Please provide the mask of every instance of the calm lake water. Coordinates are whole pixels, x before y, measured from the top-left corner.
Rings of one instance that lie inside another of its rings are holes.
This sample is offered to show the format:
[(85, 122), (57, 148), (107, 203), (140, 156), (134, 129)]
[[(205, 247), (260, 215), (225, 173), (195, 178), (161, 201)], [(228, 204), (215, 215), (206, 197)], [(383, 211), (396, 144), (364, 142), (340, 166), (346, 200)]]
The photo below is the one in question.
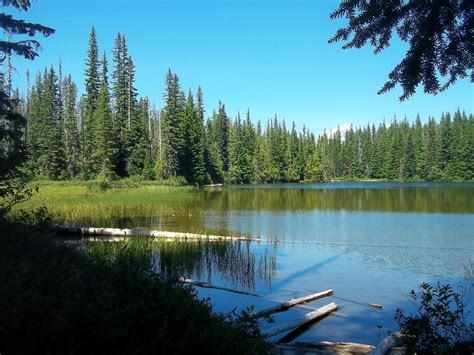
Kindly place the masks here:
[[(294, 334), (287, 340), (308, 341), (354, 341), (375, 344), (390, 330), (398, 329), (392, 317), (398, 306), (412, 312), (406, 294), (423, 282), (449, 282), (459, 290), (466, 286), (464, 264), (474, 260), (474, 184), (388, 183), (371, 183), (296, 184), (213, 187), (190, 191), (191, 197), (185, 204), (189, 212), (186, 216), (163, 216), (153, 213), (131, 218), (125, 216), (114, 221), (113, 225), (170, 230), (204, 230), (210, 233), (245, 235), (263, 238), (263, 242), (201, 243), (182, 243), (177, 246), (163, 245), (156, 255), (163, 270), (176, 270), (184, 276), (259, 294), (261, 298), (205, 289), (198, 289), (199, 297), (210, 297), (216, 311), (228, 312), (236, 306), (241, 310), (253, 304), (257, 310), (268, 307), (277, 302), (332, 288), (335, 295), (283, 313), (275, 314), (276, 324), (292, 319), (329, 302), (336, 302), (341, 307), (334, 315), (314, 325), (303, 334)], [(371, 308), (367, 303), (383, 304), (383, 310)], [(473, 312), (473, 304), (466, 294), (467, 309)], [(262, 321), (262, 328), (274, 325)]]

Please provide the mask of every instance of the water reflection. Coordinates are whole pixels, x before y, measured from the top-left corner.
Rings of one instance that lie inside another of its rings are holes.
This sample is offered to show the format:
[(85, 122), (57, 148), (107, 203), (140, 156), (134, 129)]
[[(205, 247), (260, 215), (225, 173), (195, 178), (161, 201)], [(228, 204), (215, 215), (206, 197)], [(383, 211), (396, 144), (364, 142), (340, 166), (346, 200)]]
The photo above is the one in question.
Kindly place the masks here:
[(206, 189), (199, 193), (203, 195), (204, 210), (219, 211), (293, 211), (330, 210), (398, 212), (431, 212), (454, 213), (474, 213), (474, 184), (437, 184), (436, 186), (428, 184), (405, 184), (385, 183), (379, 186), (373, 184), (353, 183), (342, 185), (338, 189), (332, 184), (324, 184), (304, 186), (298, 185), (276, 185), (271, 188), (258, 186), (213, 188)]
[(98, 237), (85, 241), (84, 246), (89, 253), (100, 253), (110, 258), (124, 250), (141, 263), (166, 277), (175, 278), (181, 277), (204, 281), (215, 284), (225, 284), (239, 290), (255, 291), (256, 285), (264, 285), (269, 288), (275, 274), (275, 250), (273, 246), (267, 245), (257, 249), (250, 247), (250, 242), (227, 241), (211, 241), (201, 240), (189, 241), (139, 237), (126, 238), (122, 241), (116, 241), (121, 238), (103, 238)]

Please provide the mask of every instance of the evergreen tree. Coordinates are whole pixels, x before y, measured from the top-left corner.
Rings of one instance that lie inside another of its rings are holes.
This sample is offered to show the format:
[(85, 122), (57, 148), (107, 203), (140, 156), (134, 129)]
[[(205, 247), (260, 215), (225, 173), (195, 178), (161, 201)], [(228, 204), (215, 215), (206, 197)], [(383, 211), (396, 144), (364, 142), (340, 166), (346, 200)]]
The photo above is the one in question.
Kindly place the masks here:
[(445, 114), (443, 113), (439, 124), (440, 144), (440, 168), (447, 179), (450, 177), (451, 173), (448, 168), (448, 165), (452, 158), (452, 147), (453, 141), (451, 129), (451, 118), (449, 113)]
[(87, 53), (85, 76), (85, 87), (84, 110), (81, 133), (82, 137), (82, 173), (86, 179), (94, 176), (94, 166), (93, 157), (96, 156), (94, 142), (95, 142), (94, 135), (95, 137), (94, 129), (96, 125), (94, 121), (94, 114), (97, 107), (97, 102), (99, 94), (100, 83), (98, 49), (95, 29), (93, 26), (89, 38), (89, 47)]
[(441, 177), (441, 172), (439, 168), (440, 147), (438, 133), (437, 135), (436, 123), (434, 119), (430, 117), (426, 126), (425, 134), (426, 146), (425, 154), (426, 164), (425, 177), (429, 180), (439, 180)]
[(127, 65), (128, 51), (125, 37), (119, 33), (117, 35), (112, 53), (113, 53), (114, 70), (112, 74), (112, 93), (114, 101), (114, 124), (117, 140), (117, 158), (116, 173), (120, 176), (126, 176), (127, 174), (128, 147), (127, 146), (129, 133), (128, 118), (129, 106), (127, 76)]
[(242, 171), (241, 175), (242, 179), (242, 182), (247, 183), (254, 181), (255, 177), (254, 171), (255, 157), (255, 144), (256, 134), (250, 118), (250, 112), (251, 111), (247, 110), (246, 117), (242, 125), (241, 135), (242, 153), (240, 165)]
[(164, 98), (166, 103), (161, 116), (162, 118), (162, 124), (163, 140), (162, 144), (163, 154), (163, 173), (165, 177), (176, 177), (180, 171), (180, 161), (183, 136), (182, 132), (183, 124), (183, 112), (184, 114), (183, 100), (180, 89), (178, 77), (169, 70), (166, 79), (166, 83)]
[(94, 112), (93, 118), (94, 126), (93, 130), (94, 136), (94, 148), (92, 160), (94, 165), (91, 170), (94, 174), (100, 174), (104, 176), (111, 176), (115, 163), (115, 137), (113, 127), (113, 123), (109, 92), (107, 72), (108, 74), (106, 55), (104, 51), (102, 62), (102, 69), (99, 95)]
[(70, 178), (74, 178), (79, 173), (80, 157), (80, 143), (78, 127), (78, 118), (76, 112), (77, 88), (70, 75), (68, 75), (64, 80), (64, 111), (63, 109), (64, 132), (63, 136), (65, 152), (65, 161), (68, 174)]
[(301, 159), (302, 161), (301, 152), (301, 146), (296, 129), (294, 121), (293, 123), (289, 141), (288, 150), (288, 168), (286, 174), (286, 180), (292, 182), (296, 182), (301, 180)]
[(203, 95), (201, 87), (199, 85), (197, 92), (197, 99), (194, 118), (190, 126), (190, 150), (192, 166), (192, 183), (200, 185), (204, 184), (206, 181), (206, 174), (204, 162), (204, 106)]
[[(130, 131), (130, 155), (128, 165), (129, 166), (128, 171), (130, 175), (146, 175), (149, 179), (153, 175), (149, 170), (151, 167), (151, 157), (149, 137), (147, 131), (147, 125), (149, 112), (148, 101), (145, 99), (141, 99), (138, 104), (137, 113), (132, 116)], [(145, 166), (147, 170), (145, 173)]]
[(414, 135), (415, 156), (415, 160), (416, 166), (415, 173), (418, 178), (425, 178), (426, 166), (426, 161), (425, 148), (426, 150), (425, 137), (423, 127), (421, 123), (420, 115), (417, 115), (415, 122), (414, 129), (413, 127)]

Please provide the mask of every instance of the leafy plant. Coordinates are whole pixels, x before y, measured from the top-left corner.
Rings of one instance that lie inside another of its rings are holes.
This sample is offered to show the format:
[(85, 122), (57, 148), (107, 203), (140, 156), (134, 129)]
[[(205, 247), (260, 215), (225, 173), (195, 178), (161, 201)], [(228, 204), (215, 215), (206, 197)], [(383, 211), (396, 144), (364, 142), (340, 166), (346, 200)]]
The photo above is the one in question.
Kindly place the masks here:
[(418, 313), (416, 314), (405, 315), (401, 309), (396, 309), (395, 319), (399, 326), (403, 339), (406, 344), (407, 354), (465, 354), (474, 352), (474, 325), (466, 323), (466, 311), (460, 295), (454, 291), (450, 285), (445, 285), (438, 283), (435, 287), (427, 283), (420, 284), (420, 295), (413, 290), (408, 295), (417, 309)]
[(14, 169), (8, 173), (4, 180), (0, 180), (0, 220), (3, 220), (10, 210), (17, 204), (27, 200), (31, 197), (33, 193), (38, 191), (38, 187), (31, 187), (28, 185), (29, 177), (20, 169)]
[(87, 185), (88, 189), (92, 191), (105, 191), (110, 188), (112, 187), (112, 183), (111, 178), (106, 176), (103, 174), (99, 174), (99, 176), (94, 180), (90, 181)]

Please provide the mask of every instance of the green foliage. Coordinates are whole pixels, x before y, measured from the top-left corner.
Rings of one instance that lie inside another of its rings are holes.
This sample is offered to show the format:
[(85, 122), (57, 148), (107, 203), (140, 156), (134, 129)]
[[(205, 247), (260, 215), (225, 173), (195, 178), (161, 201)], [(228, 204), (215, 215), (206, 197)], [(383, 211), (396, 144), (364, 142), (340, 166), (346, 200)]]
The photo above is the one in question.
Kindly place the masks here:
[(407, 315), (401, 310), (397, 309), (395, 319), (400, 327), (401, 333), (406, 344), (406, 350), (408, 354), (466, 354), (474, 352), (474, 324), (467, 324), (465, 319), (466, 311), (460, 295), (454, 291), (450, 285), (443, 285), (438, 283), (435, 287), (424, 282), (421, 286), (421, 291), (418, 295), (413, 289), (410, 293), (409, 296), (419, 313)]
[[(106, 61), (102, 63), (102, 80), (100, 74), (96, 33), (92, 28), (86, 64), (85, 95), (77, 102), (77, 89), (69, 75), (61, 84), (53, 67), (37, 75), (35, 83), (27, 95), (26, 111), (28, 115), (27, 150), (29, 157), (28, 165), (35, 175), (49, 179), (80, 178), (86, 180), (94, 179), (99, 173), (112, 177), (116, 175), (121, 178), (139, 176), (147, 180), (157, 179), (166, 183), (176, 183), (175, 177), (184, 176), (188, 184), (201, 185), (208, 183), (257, 183), (370, 179), (450, 181), (470, 181), (474, 179), (474, 118), (459, 110), (453, 114), (443, 114), (438, 123), (432, 116), (423, 123), (418, 115), (414, 124), (405, 119), (363, 127), (350, 127), (316, 135), (304, 127), (298, 132), (294, 122), (290, 130), (276, 115), (262, 127), (262, 122), (251, 122), (249, 110), (243, 120), (239, 112), (234, 120), (229, 117), (222, 101), (205, 122), (203, 94), (199, 86), (195, 97), (191, 91), (186, 95), (182, 92), (178, 76), (169, 69), (166, 77), (163, 109), (159, 113), (147, 97), (139, 98), (134, 85), (135, 68), (124, 35), (118, 34), (114, 45), (111, 95), (109, 96)], [(0, 148), (10, 147), (10, 164), (4, 159), (6, 150), (0, 151), (0, 157), (6, 166), (15, 162), (13, 151), (17, 152), (16, 157), (24, 157), (26, 152), (22, 139), (10, 139), (0, 136)], [(24, 122), (19, 121), (6, 133), (18, 136), (24, 135)], [(8, 143), (15, 141), (16, 147)], [(14, 113), (13, 104), (9, 110)]]
[(2, 226), (2, 237), (0, 241), (0, 299), (2, 306), (0, 310), (0, 352), (8, 354), (23, 353), (125, 353), (187, 353), (192, 352), (218, 354), (266, 353), (269, 348), (253, 322), (248, 323), (246, 318), (224, 321), (222, 316), (213, 314), (208, 302), (197, 299), (194, 290), (167, 279), (152, 270), (152, 255), (147, 244), (136, 245), (132, 243), (109, 244), (80, 251), (60, 243), (37, 231), (10, 224)]
[[(56, 31), (53, 29), (39, 24), (26, 22), (23, 20), (19, 20), (14, 18), (10, 15), (4, 13), (0, 13), (0, 25), (5, 33), (9, 33), (17, 35), (26, 35), (33, 38), (38, 32), (44, 36), (47, 37)], [(37, 50), (38, 51), (40, 47), (39, 42), (33, 39), (21, 40), (16, 42), (2, 39), (0, 42), (0, 51), (2, 55), (0, 58), (0, 63), (3, 63), (5, 59), (13, 54), (19, 55), (31, 60), (38, 56)], [(26, 11), (28, 10), (31, 4), (29, 0), (2, 0), (2, 6), (11, 6)]]
[(47, 228), (52, 223), (53, 219), (53, 215), (45, 206), (41, 206), (30, 211), (21, 210), (9, 219), (11, 221), (22, 224), (36, 226), (34, 227)]
[(6, 93), (1, 88), (0, 93), (0, 180), (11, 170), (18, 166), (26, 160), (26, 147), (23, 139), (25, 126), (27, 122), (25, 118), (14, 110), (14, 104), (16, 103), (9, 99)]
[(111, 178), (107, 176), (104, 174), (99, 174), (96, 179), (88, 182), (87, 186), (89, 190), (94, 191), (106, 191), (106, 190), (111, 188), (112, 187), (112, 183)]
[(16, 168), (9, 171), (2, 181), (0, 181), (0, 223), (4, 220), (13, 207), (18, 204), (29, 199), (33, 193), (38, 191), (38, 187), (31, 187), (28, 185), (30, 178), (28, 174), (26, 174), (24, 170)]
[[(348, 25), (338, 30), (328, 43), (341, 41), (345, 42), (343, 49), (360, 48), (369, 42), (374, 48), (374, 54), (378, 53), (389, 46), (392, 36), (395, 32), (402, 41), (408, 43), (408, 50), (403, 60), (389, 73), (387, 81), (378, 93), (385, 93), (391, 90), (399, 83), (404, 91), (400, 98), (401, 102), (414, 94), (419, 83), (423, 85), (425, 93), (436, 94), (446, 89), (459, 79), (469, 77), (474, 81), (473, 70), (474, 48), (472, 44), (472, 7), (468, 1), (444, 1), (415, 3), (411, 1), (374, 2), (368, 2), (364, 0), (353, 0), (351, 1), (341, 1), (339, 7), (331, 13), (331, 19), (338, 19), (344, 17), (348, 20)], [(445, 83), (440, 83), (440, 77), (447, 77)]]
[(107, 62), (105, 53), (104, 52), (102, 63), (102, 76), (96, 110), (94, 112), (94, 130), (93, 128), (94, 144), (93, 158), (94, 166), (93, 171), (109, 177), (112, 174), (115, 163), (115, 138), (113, 128), (113, 122), (110, 102), (107, 73)]

